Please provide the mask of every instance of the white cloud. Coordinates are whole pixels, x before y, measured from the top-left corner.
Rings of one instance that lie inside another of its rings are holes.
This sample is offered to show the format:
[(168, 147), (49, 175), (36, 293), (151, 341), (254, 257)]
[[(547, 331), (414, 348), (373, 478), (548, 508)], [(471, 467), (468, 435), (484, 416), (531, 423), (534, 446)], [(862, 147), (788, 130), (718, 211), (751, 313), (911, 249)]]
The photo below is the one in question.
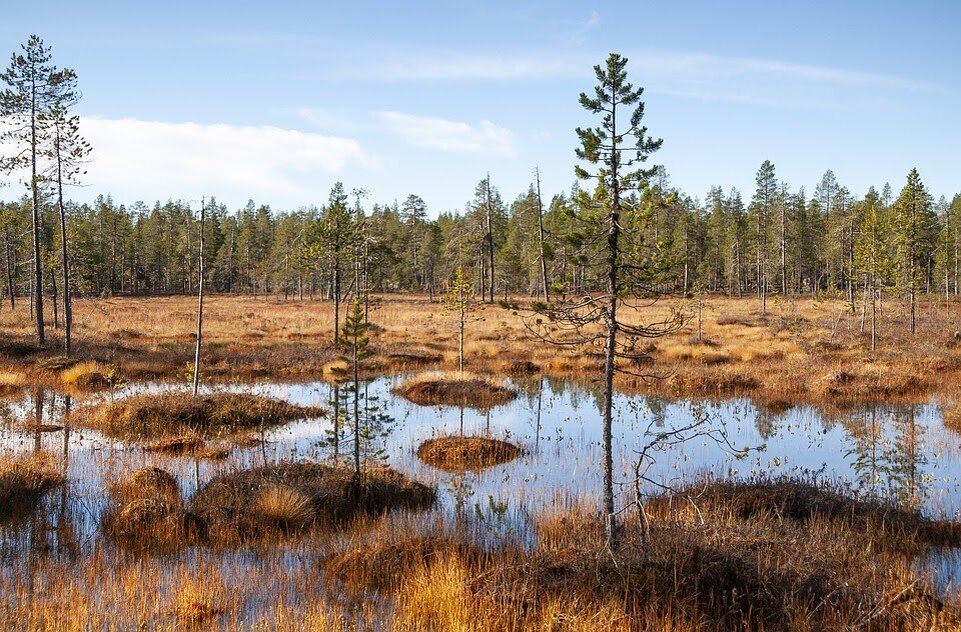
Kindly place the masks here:
[(476, 153), (491, 153), (514, 157), (514, 134), (509, 130), (489, 121), (481, 121), (476, 125), (439, 118), (422, 117), (398, 112), (387, 111), (374, 113), (376, 117), (393, 133), (412, 146), (427, 149)]
[(354, 162), (366, 167), (376, 166), (376, 158), (366, 153), (356, 140), (267, 126), (205, 125), (190, 122), (174, 123), (125, 119), (83, 118), (82, 131), (95, 150), (84, 182), (99, 193), (108, 191), (147, 200), (212, 193), (241, 202), (248, 198), (304, 202), (319, 195), (316, 187), (318, 176), (328, 179)]

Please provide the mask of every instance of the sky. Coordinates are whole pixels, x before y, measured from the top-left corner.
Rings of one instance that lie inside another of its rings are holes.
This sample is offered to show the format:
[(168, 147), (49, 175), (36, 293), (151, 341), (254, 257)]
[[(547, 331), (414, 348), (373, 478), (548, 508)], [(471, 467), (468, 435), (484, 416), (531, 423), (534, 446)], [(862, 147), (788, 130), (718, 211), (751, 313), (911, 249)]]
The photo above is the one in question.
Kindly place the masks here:
[[(790, 187), (812, 189), (828, 168), (856, 195), (889, 181), (897, 192), (914, 166), (935, 197), (959, 192), (961, 85), (960, 2), (705, 2), (593, 1), (247, 2), (14, 2), (1, 0), (0, 51), (4, 62), (34, 32), (53, 48), (54, 62), (77, 72), (83, 97), (75, 110), (95, 151), (83, 184), (69, 193), (80, 202), (108, 192), (119, 202), (215, 197), (235, 209), (250, 199), (283, 210), (324, 203), (334, 182), (368, 191), (367, 204), (392, 202), (417, 193), (427, 202), (431, 214), (462, 210), (487, 172), (508, 202), (525, 191), (539, 168), (545, 195), (569, 190), (574, 181), (576, 129), (599, 121), (578, 105), (578, 94), (594, 87), (593, 67), (614, 51), (628, 57), (629, 80), (645, 89), (645, 125), (665, 143), (650, 161), (665, 166), (675, 187), (702, 199), (712, 185), (736, 186), (749, 198), (758, 166), (769, 159)], [(12, 198), (22, 185), (12, 181), (0, 198)]]

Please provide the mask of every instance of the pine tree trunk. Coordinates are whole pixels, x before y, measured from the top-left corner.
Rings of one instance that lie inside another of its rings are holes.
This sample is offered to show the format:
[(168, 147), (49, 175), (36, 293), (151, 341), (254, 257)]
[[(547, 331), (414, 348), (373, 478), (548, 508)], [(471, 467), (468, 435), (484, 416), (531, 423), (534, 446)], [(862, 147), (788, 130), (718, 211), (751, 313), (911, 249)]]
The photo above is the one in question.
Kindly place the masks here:
[(202, 338), (204, 291), (204, 231), (205, 209), (205, 200), (202, 200), (200, 215), (200, 233), (198, 267), (198, 309), (193, 378), (193, 397), (198, 396), (200, 373), (200, 357)]
[(41, 203), (40, 186), (40, 181), (37, 169), (38, 160), (37, 153), (39, 141), (37, 130), (37, 116), (36, 105), (38, 96), (35, 84), (31, 91), (32, 102), (31, 123), (31, 158), (32, 220), (34, 272), (33, 295), (34, 311), (38, 344), (44, 347), (45, 339), (43, 308), (43, 279), (41, 255), (41, 220), (40, 207)]
[(70, 274), (66, 227), (66, 214), (63, 196), (62, 163), (60, 159), (58, 141), (57, 153), (58, 179), (58, 206), (61, 238), (60, 242), (62, 270), (64, 317), (64, 353), (68, 358), (72, 352), (72, 300), (70, 288)]
[(539, 174), (539, 170), (536, 170), (538, 214), (537, 212), (540, 253), (539, 257), (540, 265), (542, 292), (545, 303), (549, 302), (549, 292), (547, 266), (545, 255), (545, 234), (543, 222), (543, 210)]

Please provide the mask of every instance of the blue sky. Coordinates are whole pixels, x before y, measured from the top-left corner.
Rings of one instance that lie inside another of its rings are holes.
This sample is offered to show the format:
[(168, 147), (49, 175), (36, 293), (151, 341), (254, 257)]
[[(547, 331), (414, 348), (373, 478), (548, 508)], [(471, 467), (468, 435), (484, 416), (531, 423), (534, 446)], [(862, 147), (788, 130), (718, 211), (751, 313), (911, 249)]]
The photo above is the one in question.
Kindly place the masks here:
[(749, 197), (758, 165), (769, 158), (790, 187), (811, 189), (829, 167), (854, 194), (889, 180), (897, 191), (914, 165), (935, 196), (961, 191), (957, 168), (961, 151), (961, 49), (955, 31), (961, 23), (961, 5), (947, 2), (892, 3), (886, 2), (727, 3), (709, 2), (163, 2), (52, 2), (4, 6), (0, 32), (7, 55), (34, 32), (52, 46), (56, 63), (76, 69), (85, 96), (77, 108), (96, 153), (84, 188), (73, 191), (81, 201), (107, 191), (123, 202), (212, 195), (236, 208), (250, 198), (282, 209), (323, 202), (333, 182), (369, 189), (371, 202), (389, 202), (415, 192), (427, 201), (432, 213), (463, 208), (487, 170), (508, 201), (524, 190), (539, 165), (546, 193), (567, 190), (573, 182), (575, 127), (595, 122), (577, 103), (577, 94), (593, 86), (592, 66), (613, 50), (628, 56), (630, 79), (645, 87), (646, 125), (665, 142), (653, 161), (666, 166), (675, 185), (701, 198), (711, 185), (737, 186)]

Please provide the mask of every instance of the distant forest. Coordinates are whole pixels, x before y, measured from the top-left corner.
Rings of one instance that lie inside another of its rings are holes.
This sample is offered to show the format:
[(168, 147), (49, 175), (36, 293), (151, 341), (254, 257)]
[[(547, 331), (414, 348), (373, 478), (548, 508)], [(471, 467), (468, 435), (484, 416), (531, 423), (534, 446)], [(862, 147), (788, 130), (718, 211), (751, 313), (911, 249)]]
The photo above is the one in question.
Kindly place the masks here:
[[(439, 292), (459, 267), (473, 271), (477, 292), (492, 298), (513, 294), (544, 295), (545, 278), (549, 294), (580, 294), (600, 286), (592, 264), (591, 248), (604, 246), (586, 219), (604, 193), (575, 190), (542, 200), (535, 184), (507, 205), (495, 185), (484, 178), (463, 213), (443, 212), (434, 220), (422, 198), (412, 194), (402, 202), (366, 206), (362, 190), (351, 194), (338, 182), (323, 206), (281, 212), (250, 200), (244, 208), (232, 210), (212, 198), (205, 201), (205, 267), (208, 281), (217, 292), (296, 297), (330, 295), (335, 266), (339, 268), (343, 292), (357, 285), (374, 292)], [(747, 201), (737, 189), (712, 188), (702, 202), (671, 186), (663, 169), (640, 194), (627, 197), (625, 220), (637, 242), (663, 263), (657, 284), (661, 290), (688, 294), (701, 291), (740, 295), (755, 293), (783, 294), (831, 292), (853, 299), (867, 288), (894, 289), (915, 285), (917, 290), (958, 293), (961, 288), (961, 194), (934, 202), (914, 171), (898, 194), (888, 185), (856, 198), (828, 171), (810, 196), (776, 179), (774, 164), (766, 161), (757, 172), (756, 189)], [(73, 293), (88, 295), (194, 292), (197, 285), (200, 201), (121, 205), (104, 195), (91, 204), (65, 204)], [(0, 236), (8, 297), (32, 294), (31, 198), (0, 204)], [(55, 205), (45, 203), (41, 224), (42, 260), (46, 268), (44, 293), (55, 297), (59, 265), (59, 227)]]
[[(762, 162), (748, 200), (739, 190), (713, 187), (701, 201), (673, 186), (663, 167), (627, 172), (628, 165), (641, 166), (663, 141), (645, 136), (640, 106), (626, 131), (607, 118), (596, 131), (576, 129), (583, 143), (576, 156), (587, 163), (607, 162), (593, 175), (577, 167), (578, 186), (543, 199), (537, 171), (528, 190), (507, 204), (488, 174), (478, 184), (463, 212), (441, 212), (435, 220), (421, 197), (411, 194), (401, 202), (370, 205), (366, 191), (334, 184), (324, 205), (280, 212), (250, 200), (243, 209), (229, 209), (215, 199), (119, 204), (107, 194), (89, 205), (68, 202), (67, 186), (81, 184), (92, 149), (80, 134), (79, 117), (70, 112), (80, 98), (76, 73), (53, 65), (51, 51), (38, 36), (31, 36), (0, 76), (6, 87), (0, 94), (0, 138), (7, 153), (0, 156), (0, 171), (28, 184), (29, 195), (0, 204), (0, 239), (5, 295), (12, 306), (18, 296), (31, 296), (42, 342), (43, 296), (61, 297), (69, 320), (69, 296), (195, 292), (201, 273), (216, 292), (289, 297), (332, 297), (336, 303), (352, 292), (440, 292), (459, 269), (486, 301), (522, 294), (540, 297), (544, 303), (599, 291), (638, 295), (717, 293), (740, 296), (756, 292), (765, 312), (767, 296), (826, 293), (856, 302), (861, 295), (875, 303), (885, 291), (897, 290), (912, 300), (912, 332), (917, 294), (936, 291), (956, 295), (961, 287), (961, 196), (934, 201), (914, 169), (898, 191), (887, 184), (856, 197), (828, 171), (810, 194), (779, 180), (772, 162)], [(581, 104), (595, 114), (612, 112), (626, 97), (606, 103), (581, 95)], [(629, 91), (623, 57), (611, 56), (609, 73)]]

